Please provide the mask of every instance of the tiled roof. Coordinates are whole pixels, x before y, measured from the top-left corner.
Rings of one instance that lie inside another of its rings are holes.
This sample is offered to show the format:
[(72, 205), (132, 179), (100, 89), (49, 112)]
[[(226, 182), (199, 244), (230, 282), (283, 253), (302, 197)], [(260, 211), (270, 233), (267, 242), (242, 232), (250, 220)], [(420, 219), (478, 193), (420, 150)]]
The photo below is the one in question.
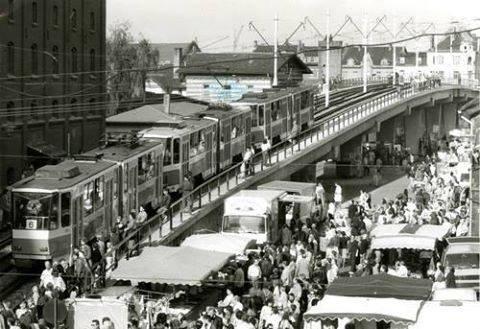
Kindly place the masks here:
[[(386, 60), (386, 66), (391, 66), (393, 58), (393, 47), (368, 47), (367, 51), (371, 59), (374, 66), (382, 66), (382, 60)], [(354, 61), (355, 65), (362, 65), (363, 55), (364, 51), (362, 47), (349, 47), (344, 49), (342, 56), (342, 65), (347, 65), (349, 59), (352, 58)], [(396, 47), (396, 57), (397, 61), (396, 65), (405, 66), (410, 66), (415, 65), (415, 53), (407, 51), (405, 47)], [(426, 57), (427, 57), (425, 52), (419, 52), (419, 58), (421, 58), (421, 62), (420, 65), (426, 65)], [(400, 58), (405, 57), (405, 63), (402, 64)]]
[(164, 65), (173, 64), (174, 57), (176, 48), (181, 48), (182, 50), (183, 56), (182, 60), (184, 60), (186, 56), (192, 52), (192, 53), (201, 51), (199, 47), (195, 41), (184, 43), (152, 43), (151, 47), (159, 52), (159, 64)]
[(460, 49), (461, 44), (464, 42), (472, 44), (475, 46), (476, 42), (475, 38), (471, 33), (467, 32), (462, 32), (464, 33), (458, 33), (451, 35), (453, 36), (448, 35), (441, 41), (437, 44), (437, 50), (440, 51), (449, 51), (450, 49), (450, 41), (452, 44), (452, 50), (455, 51), (459, 51)]
[[(273, 76), (274, 68), (274, 64), (273, 55), (269, 53), (198, 53), (190, 56), (187, 62), (187, 66), (178, 70), (182, 74), (189, 74), (210, 75), (215, 74), (238, 75), (268, 75)], [(305, 63), (294, 54), (280, 54), (278, 60), (278, 69), (282, 68), (287, 62), (296, 66), (301, 69), (303, 73), (307, 74), (312, 73)]]

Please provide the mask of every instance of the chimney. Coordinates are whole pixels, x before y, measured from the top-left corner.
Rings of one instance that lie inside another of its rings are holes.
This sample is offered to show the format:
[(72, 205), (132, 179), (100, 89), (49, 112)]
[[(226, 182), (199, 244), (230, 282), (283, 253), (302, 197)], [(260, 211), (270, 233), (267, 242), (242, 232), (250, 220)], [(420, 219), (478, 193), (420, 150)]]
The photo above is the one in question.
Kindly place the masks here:
[(254, 48), (256, 49), (258, 46), (258, 41), (256, 40), (254, 40)]
[(176, 48), (174, 49), (173, 70), (173, 77), (174, 79), (178, 79), (179, 78), (178, 71), (179, 67), (182, 65), (183, 49), (181, 48)]
[(170, 93), (165, 93), (163, 96), (163, 101), (164, 111), (166, 114), (170, 114)]

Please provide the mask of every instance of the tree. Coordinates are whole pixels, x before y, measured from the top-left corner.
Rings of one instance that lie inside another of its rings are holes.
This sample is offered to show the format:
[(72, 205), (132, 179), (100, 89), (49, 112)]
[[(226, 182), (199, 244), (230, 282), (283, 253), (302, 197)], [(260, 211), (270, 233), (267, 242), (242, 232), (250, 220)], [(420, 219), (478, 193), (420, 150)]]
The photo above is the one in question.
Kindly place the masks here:
[(136, 53), (137, 67), (139, 69), (137, 73), (137, 81), (136, 85), (141, 87), (141, 96), (145, 100), (146, 93), (145, 88), (148, 72), (154, 68), (158, 67), (159, 57), (159, 53), (157, 49), (153, 49), (151, 45), (147, 39), (143, 38), (138, 44), (136, 49)]
[(107, 88), (110, 99), (110, 113), (115, 113), (123, 100), (140, 99), (145, 100), (145, 84), (148, 73), (151, 69), (158, 66), (159, 54), (157, 50), (154, 50), (148, 40), (144, 38), (137, 44), (134, 43), (134, 39), (130, 32), (130, 25), (127, 21), (112, 26), (109, 31), (109, 35), (107, 39), (107, 56), (108, 78)]

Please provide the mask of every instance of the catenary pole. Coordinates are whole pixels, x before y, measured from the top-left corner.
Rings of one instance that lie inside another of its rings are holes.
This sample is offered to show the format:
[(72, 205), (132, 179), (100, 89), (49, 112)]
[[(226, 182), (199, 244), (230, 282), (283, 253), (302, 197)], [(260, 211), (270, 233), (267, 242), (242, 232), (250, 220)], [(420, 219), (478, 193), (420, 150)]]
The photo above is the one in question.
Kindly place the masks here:
[(278, 84), (278, 35), (278, 15), (276, 12), (274, 20), (274, 71), (273, 86), (277, 86)]
[(326, 56), (325, 73), (326, 79), (325, 102), (325, 106), (328, 107), (329, 106), (330, 86), (330, 12), (328, 8), (327, 10), (326, 27)]
[(364, 45), (363, 66), (363, 92), (366, 93), (367, 91), (367, 53), (368, 33), (368, 28), (367, 15), (365, 12), (363, 20), (363, 39)]

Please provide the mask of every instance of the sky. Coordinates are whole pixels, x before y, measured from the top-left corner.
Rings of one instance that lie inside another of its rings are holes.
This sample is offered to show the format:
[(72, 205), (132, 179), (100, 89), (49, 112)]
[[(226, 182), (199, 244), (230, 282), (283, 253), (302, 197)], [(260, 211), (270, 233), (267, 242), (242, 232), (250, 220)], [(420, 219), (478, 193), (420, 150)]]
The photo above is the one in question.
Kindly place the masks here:
[[(254, 40), (262, 40), (248, 25), (251, 20), (270, 43), (273, 41), (274, 17), (278, 13), (279, 23), (279, 44), (283, 42), (307, 16), (321, 33), (325, 33), (327, 28), (327, 13), (330, 12), (330, 33), (335, 33), (344, 22), (347, 15), (351, 17), (360, 29), (364, 28), (364, 20), (371, 29), (378, 18), (386, 15), (385, 25), (391, 30), (412, 17), (413, 23), (409, 25), (410, 32), (404, 29), (399, 38), (409, 37), (409, 33), (417, 33), (428, 27), (430, 23), (434, 23), (437, 32), (444, 32), (455, 23), (468, 27), (480, 27), (480, 0), (331, 0), (107, 0), (107, 27), (126, 20), (130, 23), (132, 35), (137, 39), (144, 37), (153, 43), (168, 42), (188, 42), (196, 38), (203, 51), (219, 52), (232, 50), (235, 32), (244, 27), (238, 38), (238, 51), (247, 50), (253, 45)], [(317, 37), (313, 29), (308, 23), (305, 29), (301, 28), (289, 41), (296, 44), (301, 39), (306, 44), (315, 44)], [(352, 24), (348, 24), (337, 36), (348, 43), (361, 42), (361, 37)], [(391, 38), (384, 26), (380, 25), (371, 35), (369, 42), (380, 42)], [(415, 44), (421, 47), (422, 41)], [(431, 26), (429, 32), (434, 32)]]

